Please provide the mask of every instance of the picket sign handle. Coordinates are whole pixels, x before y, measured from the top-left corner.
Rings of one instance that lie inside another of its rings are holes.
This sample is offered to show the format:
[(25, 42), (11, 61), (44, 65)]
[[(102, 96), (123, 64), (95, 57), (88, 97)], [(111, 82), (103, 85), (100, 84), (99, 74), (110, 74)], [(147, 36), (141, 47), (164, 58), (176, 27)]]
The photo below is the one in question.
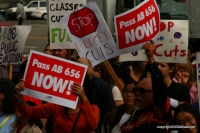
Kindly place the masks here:
[(115, 82), (115, 84), (119, 89), (121, 92), (123, 88), (123, 84), (122, 83), (117, 76), (111, 66), (109, 62), (107, 61), (109, 60), (107, 60), (103, 62), (107, 69), (109, 73)]
[(13, 80), (12, 79), (12, 74), (13, 68), (13, 64), (10, 64), (9, 67), (9, 79)]
[(151, 75), (148, 71), (147, 74), (147, 78), (151, 78)]

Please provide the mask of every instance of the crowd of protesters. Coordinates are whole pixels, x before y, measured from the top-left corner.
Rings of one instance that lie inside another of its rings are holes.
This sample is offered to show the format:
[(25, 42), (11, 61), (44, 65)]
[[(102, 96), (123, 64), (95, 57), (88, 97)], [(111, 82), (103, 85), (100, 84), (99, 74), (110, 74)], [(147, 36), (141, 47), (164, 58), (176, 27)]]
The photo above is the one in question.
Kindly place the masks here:
[[(93, 66), (89, 60), (85, 58), (79, 58), (75, 51), (73, 52), (73, 58), (72, 60), (88, 66), (87, 73), (85, 77), (83, 85), (75, 83), (71, 86), (71, 91), (79, 96), (79, 100), (75, 109), (69, 108), (51, 103), (48, 103), (28, 96), (24, 96), (20, 93), (25, 89), (23, 77), (27, 63), (27, 60), (22, 63), (19, 73), (14, 76), (12, 80), (8, 79), (8, 74), (0, 75), (0, 133), (171, 133), (200, 133), (200, 117), (198, 103), (198, 98), (195, 67), (191, 63), (191, 56), (188, 52), (188, 63), (178, 63), (156, 62), (153, 55), (155, 48), (153, 40), (148, 43), (144, 44), (142, 48), (144, 49), (148, 60), (147, 62), (142, 61), (124, 62), (119, 62), (119, 57), (115, 57), (109, 60), (112, 67), (117, 76), (123, 83), (123, 88), (121, 91), (118, 86), (117, 86), (103, 63)], [(66, 49), (50, 49), (50, 45), (45, 45), (44, 53), (62, 58), (67, 59), (68, 54)], [(5, 67), (2, 66), (0, 74), (6, 71)]]

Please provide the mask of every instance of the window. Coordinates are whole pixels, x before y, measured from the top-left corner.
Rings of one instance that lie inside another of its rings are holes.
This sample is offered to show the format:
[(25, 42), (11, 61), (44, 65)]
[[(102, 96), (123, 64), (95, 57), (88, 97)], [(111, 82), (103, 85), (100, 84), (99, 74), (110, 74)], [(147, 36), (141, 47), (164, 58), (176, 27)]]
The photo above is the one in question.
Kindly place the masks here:
[(117, 15), (131, 9), (134, 7), (134, 1), (132, 0), (117, 0), (116, 3), (116, 13)]
[(31, 8), (38, 7), (38, 2), (33, 2), (27, 7)]
[(46, 2), (40, 2), (40, 7), (46, 7)]
[(188, 18), (188, 6), (189, 2), (188, 2), (189, 0), (186, 1), (186, 3), (178, 3), (173, 0), (167, 0), (166, 3), (165, 3), (160, 7), (161, 19), (166, 19), (181, 20), (187, 20)]

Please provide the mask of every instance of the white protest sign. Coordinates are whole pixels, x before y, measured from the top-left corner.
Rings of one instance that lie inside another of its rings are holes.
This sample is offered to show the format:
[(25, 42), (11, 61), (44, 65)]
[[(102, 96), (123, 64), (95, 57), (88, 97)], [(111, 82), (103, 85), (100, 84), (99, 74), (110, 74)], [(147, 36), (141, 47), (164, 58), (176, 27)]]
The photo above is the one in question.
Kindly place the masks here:
[(111, 34), (99, 10), (95, 2), (92, 2), (75, 11), (65, 16), (62, 20), (65, 27), (73, 42), (78, 53), (80, 57), (84, 57), (88, 58), (91, 62), (93, 66), (98, 64), (117, 55), (117, 47)]
[[(199, 92), (200, 84), (200, 52), (197, 52), (196, 55), (196, 69), (197, 75), (196, 73), (197, 77), (197, 81), (198, 95), (198, 99), (200, 99), (200, 90)], [(199, 103), (199, 111), (200, 109), (200, 101)]]
[[(157, 62), (161, 62), (180, 63), (186, 63), (187, 61), (188, 41), (188, 20), (162, 20), (160, 24), (160, 34), (159, 38), (155, 41), (155, 44), (156, 48), (154, 53), (154, 57), (156, 61)], [(120, 61), (147, 61), (147, 59), (144, 50), (140, 50), (138, 51), (133, 51), (132, 53), (124, 54), (120, 56)]]
[(69, 35), (66, 31), (61, 21), (61, 18), (65, 15), (78, 8), (81, 7), (86, 4), (86, 0), (49, 0), (49, 23), (50, 31), (49, 29), (50, 39), (50, 45), (51, 49), (74, 49), (74, 46), (71, 40)]
[(119, 51), (118, 50), (119, 55), (134, 51), (139, 50), (141, 49), (144, 43), (150, 40), (155, 40), (159, 34), (160, 24), (160, 16), (158, 7), (155, 0), (145, 0), (145, 1), (141, 3), (141, 4), (134, 8), (116, 16), (115, 17), (115, 26), (117, 41), (117, 43)]
[(30, 33), (31, 27), (32, 26), (20, 26), (16, 25), (14, 26), (4, 27), (0, 27), (0, 65), (11, 64), (15, 64), (22, 63), (23, 52), (25, 43), (28, 35)]
[(26, 88), (23, 92), (23, 94), (29, 95), (29, 96), (49, 102), (55, 103), (64, 106), (69, 107), (75, 109), (78, 101), (78, 95), (75, 94), (71, 92), (71, 86), (74, 82), (82, 85), (84, 80), (85, 75), (87, 70), (87, 66), (68, 60), (53, 56), (35, 51), (31, 51), (29, 57), (27, 65), (25, 72), (24, 81), (25, 79), (24, 84)]

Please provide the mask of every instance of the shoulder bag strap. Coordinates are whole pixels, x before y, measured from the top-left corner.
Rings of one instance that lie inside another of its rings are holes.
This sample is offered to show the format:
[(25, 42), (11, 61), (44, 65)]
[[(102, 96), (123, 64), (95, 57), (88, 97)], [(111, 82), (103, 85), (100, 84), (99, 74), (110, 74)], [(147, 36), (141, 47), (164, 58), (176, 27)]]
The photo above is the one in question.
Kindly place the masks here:
[(4, 125), (10, 118), (12, 114), (9, 115), (8, 114), (0, 125), (0, 130)]
[(80, 110), (77, 116), (72, 129), (71, 133), (74, 133), (76, 126), (81, 114), (81, 110)]

